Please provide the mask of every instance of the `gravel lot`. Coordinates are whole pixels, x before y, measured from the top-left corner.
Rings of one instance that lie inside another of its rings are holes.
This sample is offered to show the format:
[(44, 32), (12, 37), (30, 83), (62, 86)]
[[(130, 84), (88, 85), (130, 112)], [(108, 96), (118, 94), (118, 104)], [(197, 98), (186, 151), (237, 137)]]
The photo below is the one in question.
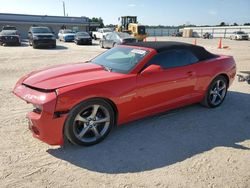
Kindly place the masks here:
[[(32, 137), (27, 125), (25, 114), (32, 108), (21, 100), (14, 96), (11, 92), (14, 85), (20, 77), (34, 70), (53, 65), (87, 60), (104, 51), (97, 44), (92, 46), (77, 46), (73, 43), (66, 43), (58, 42), (58, 49), (33, 49), (25, 43), (20, 47), (0, 47), (0, 134), (0, 187), (127, 187), (219, 187), (250, 187), (250, 84), (234, 82), (223, 105), (215, 109), (207, 109), (198, 105), (194, 105), (149, 118), (140, 120), (115, 129), (105, 141), (92, 147), (81, 147), (68, 145), (64, 148), (50, 146)], [(217, 49), (218, 39), (206, 40), (198, 39), (197, 43), (204, 46), (210, 51), (216, 53), (234, 55), (239, 70), (250, 70), (250, 41), (237, 41), (223, 40), (223, 45), (229, 49)], [(178, 40), (192, 43), (194, 39), (170, 38), (157, 38), (157, 40)]]

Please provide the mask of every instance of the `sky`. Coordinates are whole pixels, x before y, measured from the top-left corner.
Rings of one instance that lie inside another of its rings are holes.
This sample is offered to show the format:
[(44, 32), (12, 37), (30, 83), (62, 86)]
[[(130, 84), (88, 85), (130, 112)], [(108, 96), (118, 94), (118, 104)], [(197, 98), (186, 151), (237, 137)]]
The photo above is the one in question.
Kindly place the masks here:
[[(138, 16), (139, 23), (146, 25), (166, 25), (175, 26), (184, 24), (207, 25), (216, 25), (225, 22), (231, 24), (235, 23), (242, 24), (250, 22), (250, 0), (208, 0), (204, 1), (200, 0), (183, 0), (179, 1), (173, 0), (90, 0), (64, 0), (66, 7), (66, 13), (69, 16), (86, 16), (91, 18), (94, 17), (102, 17), (105, 25), (110, 24), (117, 24), (119, 16), (134, 15)], [(63, 16), (63, 0), (0, 0), (0, 13), (12, 13), (25, 14), (46, 15)]]

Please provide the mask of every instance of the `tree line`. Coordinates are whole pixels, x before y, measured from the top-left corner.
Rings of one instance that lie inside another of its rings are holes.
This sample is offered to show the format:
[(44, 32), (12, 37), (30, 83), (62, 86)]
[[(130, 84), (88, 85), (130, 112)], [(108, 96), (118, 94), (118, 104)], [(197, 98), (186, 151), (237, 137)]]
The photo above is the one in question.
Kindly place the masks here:
[[(224, 22), (219, 23), (221, 24), (215, 25), (200, 25), (188, 24), (184, 24), (176, 26), (172, 26), (158, 25), (145, 25), (146, 28), (176, 28), (193, 27), (202, 27), (219, 26), (240, 26), (240, 24), (236, 23), (236, 22), (232, 24), (231, 24)], [(94, 22), (99, 23), (101, 28), (104, 27), (115, 28), (116, 26), (117, 25), (111, 24), (105, 25), (103, 19), (101, 17), (97, 18), (98, 17), (94, 17), (89, 20), (92, 22)], [(250, 26), (250, 23), (245, 23), (241, 26)]]

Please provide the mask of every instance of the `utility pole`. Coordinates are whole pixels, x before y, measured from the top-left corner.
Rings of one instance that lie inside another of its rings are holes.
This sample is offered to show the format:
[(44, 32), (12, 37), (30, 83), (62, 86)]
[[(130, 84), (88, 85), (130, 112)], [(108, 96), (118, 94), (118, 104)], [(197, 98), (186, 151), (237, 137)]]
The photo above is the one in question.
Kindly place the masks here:
[(63, 0), (63, 10), (64, 16), (66, 16), (65, 11), (65, 2)]

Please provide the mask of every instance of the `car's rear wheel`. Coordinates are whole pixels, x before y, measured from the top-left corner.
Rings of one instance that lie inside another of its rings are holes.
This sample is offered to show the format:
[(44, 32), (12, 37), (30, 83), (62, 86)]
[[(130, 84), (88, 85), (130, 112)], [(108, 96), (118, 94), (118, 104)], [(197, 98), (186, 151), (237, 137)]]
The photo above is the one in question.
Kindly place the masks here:
[(71, 110), (68, 118), (65, 123), (64, 133), (68, 140), (74, 144), (88, 146), (96, 144), (100, 142), (108, 135), (112, 128), (114, 124), (114, 112), (112, 108), (108, 103), (103, 100), (96, 99), (81, 103)]
[(103, 48), (104, 48), (103, 41), (100, 41), (100, 47)]
[(219, 76), (215, 78), (210, 85), (204, 98), (202, 102), (203, 105), (210, 108), (214, 108), (220, 106), (223, 102), (225, 98), (227, 93), (228, 85), (227, 79), (223, 76)]

